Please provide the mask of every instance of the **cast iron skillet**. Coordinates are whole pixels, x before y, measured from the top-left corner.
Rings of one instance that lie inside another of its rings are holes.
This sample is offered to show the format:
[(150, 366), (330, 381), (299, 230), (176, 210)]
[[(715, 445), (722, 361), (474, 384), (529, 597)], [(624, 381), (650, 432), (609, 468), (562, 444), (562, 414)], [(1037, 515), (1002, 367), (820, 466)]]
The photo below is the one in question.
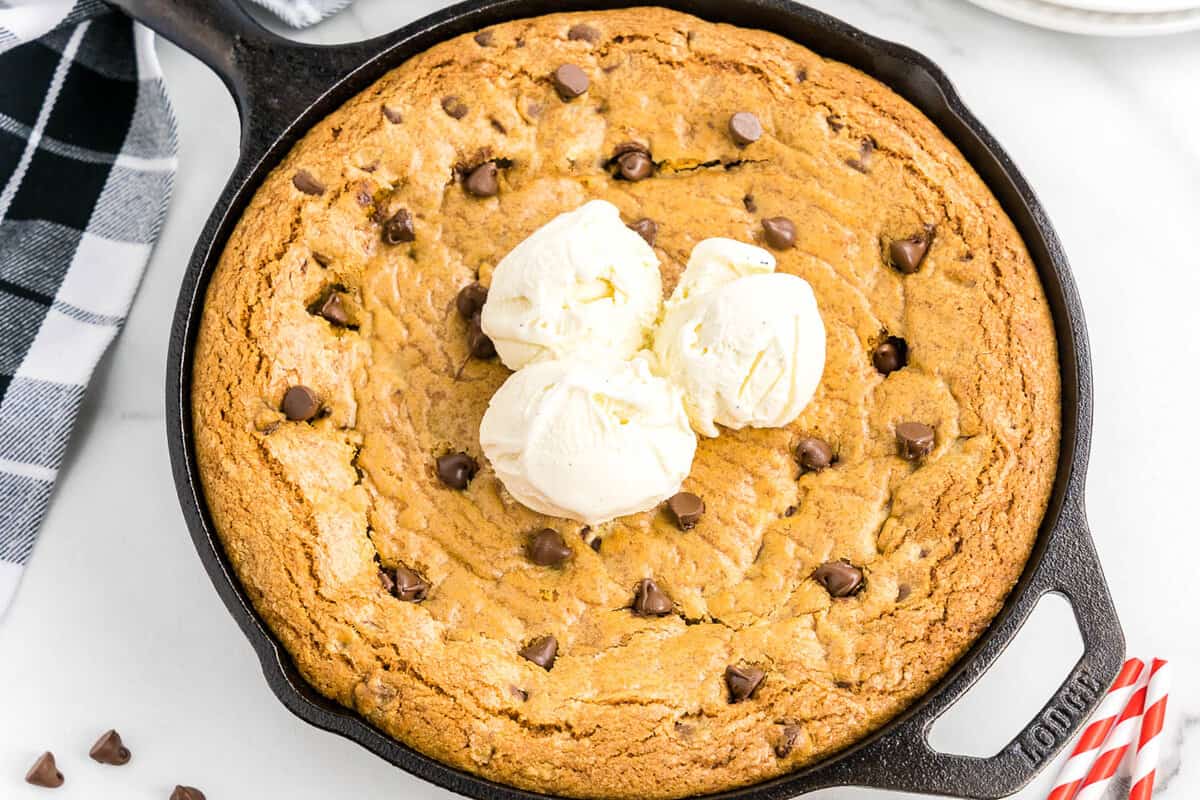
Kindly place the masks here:
[[(184, 515), (200, 555), (221, 597), (259, 654), (270, 687), (290, 710), (310, 723), (353, 740), (406, 771), (451, 790), (480, 800), (510, 800), (545, 797), (488, 781), (444, 765), (390, 739), (351, 712), (315, 693), (253, 609), (226, 559), (207, 510), (195, 460), (190, 401), (193, 349), (207, 285), (230, 233), (260, 182), (308, 129), (391, 68), (442, 40), (499, 22), (561, 10), (598, 9), (654, 3), (719, 21), (774, 31), (829, 57), (854, 65), (886, 83), (928, 115), (957, 146), (986, 181), (1020, 231), (1034, 259), (1051, 306), (1058, 341), (1062, 382), (1062, 449), (1053, 494), (1033, 556), (1003, 610), (969, 652), (929, 694), (880, 731), (834, 757), (782, 778), (718, 795), (731, 800), (780, 800), (832, 785), (852, 785), (976, 798), (999, 798), (1019, 790), (1061, 748), (1094, 707), (1122, 664), (1125, 643), (1084, 518), (1083, 495), (1091, 426), (1091, 370), (1082, 309), (1062, 247), (1033, 192), (999, 145), (963, 105), (943, 73), (924, 57), (904, 47), (878, 40), (820, 12), (778, 0), (471, 0), (370, 41), (335, 47), (315, 47), (287, 41), (264, 30), (231, 0), (113, 0), (117, 6), (203, 60), (218, 73), (235, 97), (242, 123), (241, 156), (197, 243), (183, 282), (171, 336), (167, 374), (167, 427), (174, 475)], [(1010, 642), (1041, 597), (1054, 591), (1071, 601), (1085, 644), (1084, 655), (1036, 718), (995, 756), (983, 759), (935, 752), (926, 742), (929, 726), (976, 681)]]

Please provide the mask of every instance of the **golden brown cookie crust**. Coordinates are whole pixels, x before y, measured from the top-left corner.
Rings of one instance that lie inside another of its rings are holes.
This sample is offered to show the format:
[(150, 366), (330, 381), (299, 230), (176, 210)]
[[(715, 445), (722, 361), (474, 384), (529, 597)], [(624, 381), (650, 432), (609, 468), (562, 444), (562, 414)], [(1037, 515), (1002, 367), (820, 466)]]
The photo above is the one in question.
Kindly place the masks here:
[[(673, 11), (646, 8), (523, 19), (439, 45), (394, 70), (315, 127), (265, 181), (231, 238), (209, 289), (196, 350), (193, 402), (197, 448), (206, 497), (227, 552), (255, 606), (314, 686), (402, 741), (453, 766), (523, 788), (580, 797), (661, 798), (722, 790), (786, 773), (862, 738), (923, 694), (983, 631), (1001, 606), (1031, 551), (1053, 482), (1059, 441), (1059, 384), (1055, 339), (1047, 302), (1024, 244), (982, 181), (931, 122), (879, 82), (772, 34), (707, 23)], [(702, 442), (686, 489), (703, 497), (707, 510), (695, 529), (681, 533), (663, 510), (627, 517), (601, 528), (599, 552), (587, 546), (578, 524), (537, 516), (507, 497), (479, 451), (477, 432), (487, 401), (509, 373), (496, 361), (467, 360), (466, 326), (454, 311), (454, 296), (538, 226), (594, 197), (615, 202), (627, 221), (650, 217), (669, 293), (694, 243), (713, 235), (760, 242), (764, 217), (788, 216), (798, 228), (796, 248), (776, 253), (780, 268), (812, 283), (826, 324), (829, 359), (815, 400), (787, 429), (732, 431)], [(936, 237), (919, 273), (905, 276), (885, 265), (886, 243), (936, 224)], [(648, 145), (659, 170), (642, 182), (614, 181), (604, 165), (616, 146), (631, 139)], [(834, 600), (810, 575), (822, 562), (844, 558), (864, 568), (867, 587), (855, 597)], [(523, 550), (529, 534), (548, 525), (561, 531), (575, 554), (562, 569), (532, 565)], [(933, 454), (919, 466), (897, 457), (893, 427), (906, 419), (928, 423), (938, 432)], [(433, 584), (422, 603), (403, 602), (384, 592), (375, 556), (386, 566), (409, 565)], [(468, 451), (482, 466), (466, 492), (449, 490), (434, 477), (434, 458), (450, 449)], [(634, 586), (650, 576), (675, 600), (677, 614), (649, 619), (629, 612)], [(834, 467), (799, 477), (792, 449), (803, 436), (823, 437), (837, 453)], [(314, 389), (325, 411), (312, 422), (288, 421), (279, 410), (285, 390), (298, 383)], [(463, 191), (460, 170), (501, 158), (499, 196), (482, 200)], [(871, 350), (888, 334), (907, 340), (910, 365), (884, 378), (871, 366)], [(731, 704), (723, 676), (728, 665), (764, 669), (766, 678), (751, 699)], [(563, 62), (579, 65), (591, 80), (586, 94), (564, 102), (549, 77)], [(519, 648), (548, 633), (558, 638), (558, 658), (549, 672), (518, 656)], [(747, 147), (736, 146), (726, 124), (738, 110), (756, 113), (766, 133)], [(333, 287), (342, 287), (352, 327), (337, 327), (311, 311)], [(385, 244), (377, 219), (410, 210), (416, 240)]]

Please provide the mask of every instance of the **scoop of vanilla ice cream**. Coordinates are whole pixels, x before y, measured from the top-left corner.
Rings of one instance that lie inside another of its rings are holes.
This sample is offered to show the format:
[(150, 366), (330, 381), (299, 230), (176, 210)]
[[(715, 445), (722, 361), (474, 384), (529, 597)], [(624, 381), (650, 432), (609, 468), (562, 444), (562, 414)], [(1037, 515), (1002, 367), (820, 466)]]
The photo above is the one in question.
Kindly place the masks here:
[(503, 363), (514, 371), (535, 362), (587, 356), (629, 358), (645, 346), (662, 306), (661, 276), (655, 251), (635, 232), (622, 223), (617, 207), (598, 199), (554, 218), (517, 245), (495, 268), (481, 320), (483, 331), (492, 339)]
[(711, 437), (719, 435), (718, 424), (731, 428), (785, 426), (796, 418), (811, 399), (822, 375), (825, 358), (825, 331), (811, 286), (800, 277), (772, 272), (775, 262), (767, 252), (753, 258), (749, 251), (760, 249), (738, 243), (743, 250), (740, 259), (729, 256), (737, 251), (719, 239), (720, 244), (698, 243), (654, 339), (658, 370), (683, 389), (687, 411), (695, 430)]
[(509, 493), (529, 508), (545, 514), (578, 520), (592, 525), (651, 508), (676, 493), (690, 471), (696, 448), (696, 437), (689, 425), (679, 388), (651, 373), (646, 359), (638, 357), (630, 361), (615, 359), (548, 361), (531, 365), (511, 375), (493, 397), (480, 425), (480, 446)]

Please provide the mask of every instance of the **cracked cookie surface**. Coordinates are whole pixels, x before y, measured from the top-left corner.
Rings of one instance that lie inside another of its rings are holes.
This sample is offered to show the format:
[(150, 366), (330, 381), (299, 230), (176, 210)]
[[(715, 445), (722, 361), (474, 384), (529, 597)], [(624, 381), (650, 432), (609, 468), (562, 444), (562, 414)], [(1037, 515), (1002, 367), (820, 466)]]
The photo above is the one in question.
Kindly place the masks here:
[[(1054, 479), (1059, 439), (1059, 382), (1053, 325), (1033, 264), (1010, 221), (967, 162), (928, 120), (881, 83), (776, 36), (649, 8), (524, 19), (446, 42), (398, 67), (314, 128), (264, 182), (230, 239), (208, 292), (196, 352), (192, 404), (205, 495), (226, 551), (255, 607), (314, 686), (394, 737), (449, 764), (522, 788), (572, 796), (659, 798), (718, 791), (786, 773), (862, 738), (924, 694), (986, 628), (1024, 567)], [(478, 449), (479, 418), (508, 372), (495, 360), (470, 359), (469, 325), (455, 309), (456, 296), (538, 226), (594, 197), (612, 201), (628, 223), (651, 219), (668, 294), (696, 242), (715, 235), (762, 243), (765, 219), (794, 222), (793, 245), (775, 252), (780, 268), (812, 284), (827, 328), (828, 360), (817, 395), (798, 420), (784, 429), (729, 431), (701, 442), (685, 489), (703, 498), (704, 514), (687, 532), (664, 509), (626, 517), (595, 530), (531, 513), (506, 495)], [(921, 422), (936, 432), (931, 453), (911, 462), (898, 455), (896, 425)], [(654, 167), (644, 180), (615, 179), (612, 156), (629, 141), (644, 147)], [(462, 451), (479, 463), (461, 491), (438, 479), (437, 457)], [(813, 572), (842, 560), (862, 571), (852, 592), (835, 598)], [(572, 552), (547, 566), (530, 560), (530, 537), (549, 527)], [(889, 265), (889, 247), (933, 229), (906, 272)], [(728, 123), (738, 111), (756, 114), (763, 134), (749, 144), (734, 141)], [(633, 614), (648, 577), (661, 592), (651, 613)], [(800, 470), (794, 450), (815, 437), (829, 446), (805, 451), (821, 468)], [(299, 385), (305, 413), (284, 414), (284, 396)], [(402, 571), (406, 591), (380, 579), (380, 565)], [(561, 65), (579, 66), (564, 91)]]

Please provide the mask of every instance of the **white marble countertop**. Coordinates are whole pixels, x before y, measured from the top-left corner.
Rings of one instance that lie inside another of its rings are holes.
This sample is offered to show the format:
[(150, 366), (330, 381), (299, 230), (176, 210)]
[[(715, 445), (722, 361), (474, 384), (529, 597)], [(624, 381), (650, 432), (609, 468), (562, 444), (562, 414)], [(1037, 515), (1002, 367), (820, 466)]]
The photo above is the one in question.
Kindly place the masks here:
[[(51, 796), (18, 781), (40, 750), (53, 749), (69, 781), (55, 798), (165, 800), (176, 781), (201, 787), (212, 800), (236, 798), (450, 798), (449, 794), (402, 773), (349, 742), (299, 723), (270, 694), (253, 652), (217, 598), (186, 534), (170, 476), (164, 432), (163, 383), (168, 331), (180, 278), (194, 242), (235, 158), (237, 135), (233, 105), (217, 79), (194, 59), (165, 42), (159, 49), (178, 117), (180, 169), (165, 229), (125, 330), (104, 362), (91, 389), (36, 552), (13, 606), (0, 623), (0, 794), (18, 800)], [(1177, 667), (1163, 773), (1166, 800), (1200, 797), (1200, 640), (1195, 589), (1200, 573), (1194, 458), (1200, 447), (1196, 410), (1200, 347), (1194, 304), (1200, 293), (1200, 136), (1200, 33), (1158, 39), (1098, 40), (1040, 31), (1002, 19), (958, 0), (814, 0), (813, 4), (877, 35), (910, 44), (942, 66), (1039, 192), (1071, 259), (1088, 315), (1096, 377), (1095, 428), (1087, 499), (1092, 529), (1126, 628), (1131, 654), (1169, 656)], [(1050, 598), (997, 666), (935, 729), (932, 743), (943, 749), (983, 756), (996, 751), (1035, 713), (1078, 656), (1080, 645), (1066, 603)], [(343, 41), (385, 31), (447, 4), (436, 0), (361, 0), (354, 8), (302, 35), (310, 41)], [(128, 768), (103, 768), (85, 758), (93, 738), (110, 725), (121, 730), (136, 755)], [(902, 796), (841, 787), (810, 795), (821, 800)], [(1044, 798), (1054, 775), (1051, 768), (1018, 797)]]

